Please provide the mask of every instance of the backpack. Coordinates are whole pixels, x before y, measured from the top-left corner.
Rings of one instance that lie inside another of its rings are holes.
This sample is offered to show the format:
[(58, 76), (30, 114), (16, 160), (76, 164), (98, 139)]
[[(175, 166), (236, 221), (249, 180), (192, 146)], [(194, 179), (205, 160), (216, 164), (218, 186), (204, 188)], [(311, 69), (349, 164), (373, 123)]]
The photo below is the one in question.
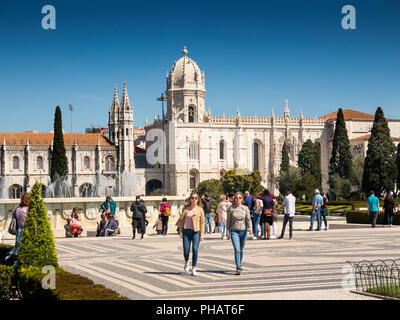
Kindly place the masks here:
[(212, 205), (210, 200), (207, 201), (206, 199), (205, 203), (204, 208), (206, 212), (206, 213), (210, 213), (212, 208)]
[(165, 207), (164, 211), (164, 215), (166, 216), (170, 216), (171, 214), (171, 208), (169, 207)]

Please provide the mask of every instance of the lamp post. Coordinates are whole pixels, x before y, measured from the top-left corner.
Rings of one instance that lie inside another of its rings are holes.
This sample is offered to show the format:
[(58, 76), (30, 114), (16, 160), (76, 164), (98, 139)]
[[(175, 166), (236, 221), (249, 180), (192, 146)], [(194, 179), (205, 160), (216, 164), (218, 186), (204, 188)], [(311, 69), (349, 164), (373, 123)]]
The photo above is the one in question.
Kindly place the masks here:
[[(157, 100), (162, 102), (162, 128), (165, 135), (165, 122), (164, 105), (164, 101), (167, 101), (167, 99), (162, 92), (161, 97), (158, 97)], [(165, 192), (165, 162), (164, 164), (163, 162), (162, 167), (163, 172), (162, 174), (163, 184), (163, 188)], [(164, 162), (167, 160), (166, 159), (166, 150), (162, 150), (164, 151)]]

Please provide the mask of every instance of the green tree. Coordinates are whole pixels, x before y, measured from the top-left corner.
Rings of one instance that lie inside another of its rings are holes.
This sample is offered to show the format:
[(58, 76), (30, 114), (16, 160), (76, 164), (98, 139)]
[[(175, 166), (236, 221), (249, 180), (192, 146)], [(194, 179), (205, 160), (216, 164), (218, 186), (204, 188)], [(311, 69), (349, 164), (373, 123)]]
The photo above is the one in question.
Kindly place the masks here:
[(346, 179), (350, 179), (351, 175), (352, 165), (352, 155), (350, 149), (350, 143), (347, 132), (346, 125), (342, 109), (340, 108), (338, 109), (335, 130), (333, 139), (332, 144), (332, 152), (329, 164), (329, 175), (338, 174), (342, 178)]
[(315, 177), (309, 172), (307, 172), (292, 182), (293, 185), (292, 190), (293, 188), (293, 193), (295, 197), (300, 199), (304, 195), (305, 195), (307, 200), (312, 200), (314, 196), (314, 194), (315, 188), (319, 188), (319, 183)]
[(373, 189), (378, 195), (384, 191), (388, 192), (393, 191), (397, 175), (396, 168), (396, 149), (390, 135), (390, 130), (381, 107), (378, 107), (371, 132), (371, 136), (368, 143), (367, 155), (365, 159), (363, 178), (362, 185), (362, 190), (366, 193)]
[(295, 181), (301, 178), (301, 169), (299, 168), (290, 166), (287, 171), (281, 171), (281, 172), (278, 177), (276, 177), (275, 181), (278, 185), (278, 188), (281, 195), (285, 195), (287, 190), (290, 189), (295, 193), (294, 186), (295, 188)]
[(338, 200), (342, 198), (348, 198), (350, 195), (351, 188), (351, 184), (350, 179), (345, 179), (340, 177), (339, 174), (334, 174), (330, 176), (330, 194), (334, 196)]
[(353, 159), (352, 164), (352, 172), (350, 180), (352, 188), (356, 191), (360, 193), (362, 185), (362, 180), (364, 168), (364, 158), (360, 157), (361, 156), (357, 156)]
[(286, 143), (284, 143), (282, 147), (282, 160), (280, 168), (280, 173), (285, 172), (289, 169), (290, 163), (289, 156)]
[(221, 180), (217, 179), (208, 179), (210, 180), (205, 180), (199, 183), (197, 187), (194, 191), (200, 195), (201, 196), (205, 194), (206, 193), (216, 200), (219, 200), (219, 196), (224, 193), (224, 191), (223, 186)]
[(19, 266), (26, 267), (32, 266), (37, 267), (42, 267), (46, 265), (58, 266), (57, 256), (54, 241), (54, 239), (47, 213), (41, 194), (42, 185), (36, 182), (32, 189), (30, 196), (29, 212), (26, 219), (25, 227), (19, 250), (18, 258)]
[(61, 110), (59, 106), (57, 106), (55, 112), (54, 127), (53, 150), (51, 156), (51, 160), (50, 171), (51, 181), (53, 182), (59, 177), (65, 178), (68, 173), (68, 163), (64, 143), (62, 125), (62, 117)]
[(304, 175), (309, 172), (315, 179), (316, 183), (311, 187), (317, 188), (321, 188), (322, 178), (321, 168), (320, 163), (320, 147), (319, 143), (313, 144), (309, 138), (303, 145), (298, 157), (298, 165), (301, 170), (301, 174)]
[(224, 177), (223, 184), (224, 193), (234, 192), (241, 191), (241, 192), (248, 191), (252, 194), (256, 193), (264, 189), (261, 184), (261, 177), (259, 171), (255, 169), (252, 173), (248, 170), (237, 170), (236, 169), (227, 171)]

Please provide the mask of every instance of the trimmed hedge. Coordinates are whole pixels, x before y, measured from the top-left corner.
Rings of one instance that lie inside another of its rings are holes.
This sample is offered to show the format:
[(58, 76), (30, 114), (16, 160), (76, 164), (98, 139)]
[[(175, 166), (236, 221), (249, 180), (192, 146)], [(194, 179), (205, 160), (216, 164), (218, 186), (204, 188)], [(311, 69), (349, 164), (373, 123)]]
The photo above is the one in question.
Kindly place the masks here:
[(22, 268), (14, 275), (12, 266), (3, 265), (5, 256), (12, 247), (7, 245), (0, 245), (0, 300), (7, 300), (16, 296), (16, 292), (11, 287), (12, 282), (17, 283), (20, 294), (23, 300), (35, 300), (39, 299), (46, 300), (128, 300), (128, 298), (122, 296), (112, 290), (107, 288), (102, 285), (96, 284), (91, 280), (79, 275), (70, 273), (60, 268), (56, 268), (56, 290), (51, 289), (47, 290), (42, 288), (42, 279), (46, 275), (42, 273), (40, 268), (35, 267)]
[[(371, 219), (369, 214), (368, 211), (361, 211), (353, 210), (351, 211), (347, 211), (346, 214), (346, 222), (349, 223), (370, 224), (371, 224)], [(395, 212), (393, 216), (393, 225), (400, 225), (400, 214), (399, 212)], [(381, 212), (377, 218), (377, 224), (384, 224), (384, 214), (382, 210)]]

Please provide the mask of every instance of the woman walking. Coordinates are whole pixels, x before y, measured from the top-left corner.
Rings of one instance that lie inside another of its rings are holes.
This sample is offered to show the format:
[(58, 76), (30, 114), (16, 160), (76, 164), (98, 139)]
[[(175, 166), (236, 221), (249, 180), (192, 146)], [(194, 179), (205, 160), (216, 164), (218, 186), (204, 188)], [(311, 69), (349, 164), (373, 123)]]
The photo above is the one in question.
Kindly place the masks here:
[(205, 218), (204, 211), (201, 205), (201, 201), (199, 195), (196, 193), (191, 193), (190, 198), (190, 204), (183, 209), (183, 212), (176, 224), (180, 236), (183, 240), (183, 250), (185, 263), (184, 268), (184, 272), (189, 272), (189, 260), (190, 248), (192, 244), (192, 276), (197, 276), (196, 267), (197, 263), (199, 243), (204, 240), (205, 226)]
[(15, 209), (13, 213), (13, 217), (15, 217), (17, 222), (17, 228), (15, 245), (13, 249), (9, 251), (6, 257), (5, 256), (5, 261), (6, 261), (12, 257), (16, 257), (18, 254), (20, 247), (20, 243), (22, 239), (24, 231), (26, 219), (28, 212), (29, 205), (30, 195), (29, 193), (25, 193), (21, 198), (21, 200), (19, 206)]
[(230, 202), (226, 200), (226, 197), (223, 193), (220, 197), (221, 201), (219, 202), (217, 210), (218, 218), (218, 224), (219, 232), (221, 233), (221, 237), (222, 241), (227, 239), (226, 234), (227, 209), (231, 206), (231, 202)]
[(168, 223), (169, 217), (171, 213), (171, 207), (167, 200), (168, 199), (164, 197), (162, 200), (159, 211), (162, 216), (161, 215), (162, 223), (162, 227), (163, 233), (162, 231), (163, 236), (165, 236), (167, 235), (168, 227)]
[(395, 206), (393, 197), (391, 194), (387, 194), (384, 201), (384, 225), (386, 224), (390, 226), (388, 227), (392, 227), (393, 219), (393, 214), (394, 208)]
[[(234, 248), (235, 256), (236, 271), (236, 275), (240, 275), (242, 270), (242, 262), (245, 244), (247, 236), (247, 232), (252, 236), (252, 225), (249, 208), (243, 204), (243, 195), (241, 192), (237, 192), (234, 197), (234, 204), (228, 209), (227, 222), (227, 234), (228, 240), (231, 239)], [(246, 228), (246, 221), (247, 223), (247, 231)]]

